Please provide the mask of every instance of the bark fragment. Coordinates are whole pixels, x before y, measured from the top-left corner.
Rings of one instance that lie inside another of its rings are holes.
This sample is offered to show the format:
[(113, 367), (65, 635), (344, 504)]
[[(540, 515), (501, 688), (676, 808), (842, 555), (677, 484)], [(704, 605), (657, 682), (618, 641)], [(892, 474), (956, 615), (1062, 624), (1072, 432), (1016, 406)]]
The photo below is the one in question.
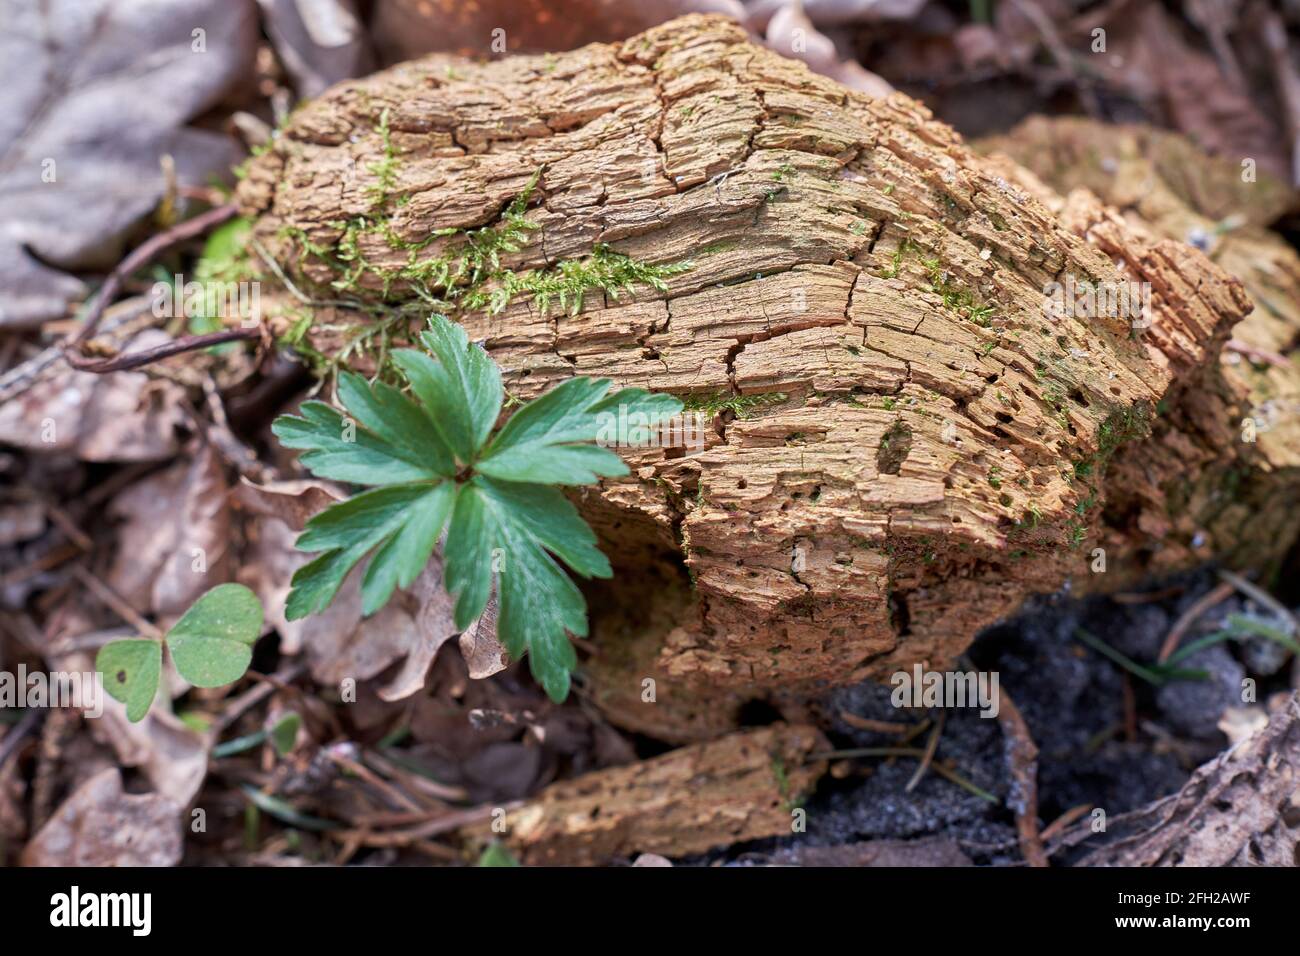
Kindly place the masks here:
[[(704, 744), (688, 746), (648, 760), (598, 771), (552, 785), (522, 807), (507, 814), (503, 841), (525, 863), (537, 865), (596, 865), (646, 852), (680, 857), (735, 843), (792, 832), (793, 812), (800, 797), (810, 791), (825, 769), (825, 762), (807, 760), (825, 742), (813, 727), (776, 725), (767, 728), (738, 732)], [(463, 832), (473, 842), (488, 841), (495, 835), (490, 825), (478, 825)]]

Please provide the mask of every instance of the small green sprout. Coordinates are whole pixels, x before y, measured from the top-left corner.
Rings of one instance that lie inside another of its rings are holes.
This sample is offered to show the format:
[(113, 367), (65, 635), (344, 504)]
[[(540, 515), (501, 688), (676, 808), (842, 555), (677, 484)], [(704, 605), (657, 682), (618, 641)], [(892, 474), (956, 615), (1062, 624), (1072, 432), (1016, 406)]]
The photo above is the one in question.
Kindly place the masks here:
[(245, 674), (252, 658), (252, 646), (261, 634), (263, 615), (261, 605), (251, 590), (240, 584), (224, 584), (213, 588), (197, 600), (167, 634), (163, 642), (143, 637), (109, 642), (98, 652), (95, 667), (105, 678), (105, 687), (110, 696), (126, 705), (128, 719), (133, 722), (141, 721), (148, 712), (157, 693), (161, 672), (164, 642), (179, 675), (196, 687), (211, 688), (233, 683)]

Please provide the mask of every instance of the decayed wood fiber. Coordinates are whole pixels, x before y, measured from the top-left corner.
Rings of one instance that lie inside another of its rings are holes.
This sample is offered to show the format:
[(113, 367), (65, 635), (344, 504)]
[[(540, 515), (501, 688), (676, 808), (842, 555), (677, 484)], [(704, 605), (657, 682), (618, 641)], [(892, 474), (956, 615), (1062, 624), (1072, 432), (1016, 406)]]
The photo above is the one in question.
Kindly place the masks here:
[(807, 758), (817, 749), (826, 747), (824, 739), (812, 726), (774, 726), (730, 734), (708, 743), (691, 745), (648, 760), (595, 772), (552, 785), (520, 808), (507, 814), (504, 833), (493, 831), (489, 823), (466, 829), (462, 835), (473, 844), (500, 838), (527, 865), (596, 865), (642, 853), (684, 856), (748, 840), (792, 833), (798, 799), (810, 792), (827, 764)]
[[(1179, 135), (1133, 126), (1112, 126), (1085, 119), (1034, 117), (1004, 136), (978, 144), (1024, 165), (1007, 168), (1027, 189), (1036, 189), (1023, 175), (1026, 168), (1050, 187), (1036, 190), (1067, 226), (1076, 191), (1089, 191), (1119, 210), (1133, 230), (1196, 244), (1243, 285), (1255, 308), (1232, 330), (1233, 339), (1254, 351), (1225, 350), (1155, 423), (1150, 439), (1121, 448), (1111, 465), (1106, 516), (1107, 544), (1112, 553), (1129, 557), (1094, 582), (1113, 586), (1129, 584), (1136, 575), (1178, 569), (1214, 556), (1238, 566), (1268, 569), (1283, 558), (1300, 533), (1300, 341), (1300, 257), (1286, 241), (1265, 227), (1284, 213), (1295, 198), (1289, 188), (1267, 177), (1243, 180), (1240, 165), (1208, 156)], [(1253, 442), (1242, 426), (1248, 418), (1254, 423)], [(1072, 195), (1069, 203), (1053, 197), (1051, 189)]]
[(1111, 821), (1110, 830), (1123, 835), (1086, 855), (1078, 866), (1297, 866), (1300, 850), (1300, 697), (1294, 695), (1272, 715), (1267, 727), (1198, 769), (1179, 792)]
[[(1077, 203), (1071, 226), (908, 97), (870, 100), (753, 44), (728, 20), (693, 15), (617, 44), (481, 64), (430, 57), (336, 88), (297, 112), (271, 151), (254, 162), (239, 194), (258, 240), (300, 288), (325, 299), (336, 273), (294, 236), (329, 249), (345, 220), (372, 210), (383, 145), (379, 119), (387, 111), (394, 153), (390, 230), (404, 242), (492, 223), (541, 169), (527, 216), (538, 227), (502, 267), (540, 270), (587, 256), (597, 242), (650, 264), (689, 263), (661, 293), (644, 286), (618, 300), (593, 292), (575, 316), (519, 298), (501, 312), (456, 315), (504, 368), (508, 389), (523, 399), (573, 374), (594, 374), (696, 400), (750, 398), (747, 411), (718, 413), (705, 448), (626, 451), (635, 473), (579, 497), (623, 573), (606, 601), (619, 626), (592, 617), (599, 653), (590, 666), (596, 698), (617, 719), (674, 738), (706, 737), (731, 723), (743, 698), (876, 677), (919, 660), (941, 667), (964, 649), (978, 629), (1014, 609), (1028, 592), (1054, 590), (1072, 575), (1086, 575), (1106, 490), (1100, 478), (1111, 445), (1131, 436), (1200, 369), (1214, 362), (1230, 329), (1250, 308), (1240, 284), (1190, 246), (1136, 230), (1097, 201)], [(1154, 289), (1149, 328), (1135, 335), (1127, 318), (1044, 320), (1044, 286), (1069, 277), (1101, 283), (1148, 281)], [(306, 342), (329, 354), (367, 315), (343, 308), (319, 308)], [(367, 260), (399, 268), (409, 255), (376, 231), (360, 237)], [(658, 680), (658, 706), (640, 702), (643, 678)], [(300, 306), (287, 295), (276, 328), (296, 320)], [(417, 253), (437, 257), (459, 240), (444, 236)], [(384, 282), (366, 274), (361, 293), (378, 302)], [(644, 570), (676, 554), (692, 584), (672, 569)], [(399, 280), (388, 291), (390, 304), (415, 297)], [(1079, 461), (1095, 465), (1087, 481), (1074, 477)]]

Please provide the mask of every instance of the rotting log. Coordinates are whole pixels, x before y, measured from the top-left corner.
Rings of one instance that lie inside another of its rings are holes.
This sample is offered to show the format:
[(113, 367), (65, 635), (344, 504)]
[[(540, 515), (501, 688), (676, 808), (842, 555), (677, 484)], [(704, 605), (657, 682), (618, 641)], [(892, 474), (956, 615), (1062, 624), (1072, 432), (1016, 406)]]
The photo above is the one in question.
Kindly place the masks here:
[(825, 742), (815, 727), (777, 725), (728, 735), (625, 766), (605, 769), (551, 785), (498, 823), (491, 821), (466, 828), (461, 834), (472, 847), (499, 838), (527, 865), (598, 865), (644, 852), (679, 857), (751, 840), (792, 833), (799, 799), (811, 792), (826, 767), (825, 761), (809, 759)]
[[(1250, 307), (1240, 284), (1193, 247), (1137, 230), (1095, 200), (1075, 205), (1076, 229), (906, 96), (871, 100), (752, 43), (725, 18), (690, 16), (617, 44), (482, 63), (430, 56), (336, 88), (298, 110), (267, 152), (252, 162), (238, 192), (265, 278), (287, 290), (262, 300), (271, 328), (328, 373), (341, 364), (385, 375), (384, 355), (432, 310), (454, 315), (503, 367), (508, 390), (524, 399), (574, 373), (675, 393), (710, 419), (703, 446), (623, 450), (634, 471), (579, 498), (617, 568), (614, 583), (591, 595), (596, 655), (587, 665), (593, 698), (618, 722), (671, 739), (702, 739), (735, 725), (743, 701), (876, 677), (921, 660), (940, 668), (960, 655), (979, 629), (1015, 609), (1024, 597), (1088, 573), (1115, 450), (1146, 435), (1161, 409), (1174, 406)], [(1067, 278), (1113, 288), (1148, 282), (1152, 297), (1138, 329), (1128, 315), (1046, 318), (1045, 289)], [(656, 680), (655, 706), (644, 703), (645, 679)]]
[[(1058, 211), (1066, 228), (1086, 229), (1086, 222), (1071, 213), (1084, 189), (1117, 209), (1134, 230), (1194, 244), (1242, 283), (1255, 308), (1232, 330), (1232, 343), (1155, 423), (1149, 440), (1125, 446), (1111, 463), (1103, 542), (1112, 552), (1129, 557), (1113, 574), (1092, 579), (1097, 585), (1126, 586), (1137, 576), (1181, 569), (1213, 557), (1238, 567), (1274, 572), (1300, 534), (1300, 351), (1300, 256), (1282, 237), (1266, 228), (1297, 200), (1291, 189), (1267, 176), (1244, 176), (1241, 165), (1207, 155), (1179, 135), (1136, 126), (1109, 126), (1089, 119), (1034, 117), (1007, 134), (977, 144), (979, 148), (1014, 159), (1006, 173)], [(1023, 175), (1026, 168), (1048, 186), (1045, 190)], [(1051, 189), (1072, 197), (1063, 201)]]

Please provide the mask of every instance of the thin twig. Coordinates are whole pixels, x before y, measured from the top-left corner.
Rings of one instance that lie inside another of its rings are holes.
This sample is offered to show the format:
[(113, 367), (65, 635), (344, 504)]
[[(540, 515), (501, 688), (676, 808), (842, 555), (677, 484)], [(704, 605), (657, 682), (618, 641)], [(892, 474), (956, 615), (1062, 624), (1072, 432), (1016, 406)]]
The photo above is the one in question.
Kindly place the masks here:
[(233, 202), (212, 209), (155, 235), (128, 254), (108, 276), (98, 292), (95, 301), (80, 329), (66, 340), (65, 348), (69, 362), (76, 366), (77, 351), (93, 336), (106, 309), (118, 293), (127, 279), (138, 270), (150, 264), (156, 256), (175, 244), (201, 235), (209, 229), (234, 217), (239, 207)]
[(1081, 817), (1093, 810), (1093, 804), (1080, 804), (1066, 811), (1044, 829), (1040, 835), (1044, 843), (1050, 841)]
[(1254, 583), (1235, 573), (1225, 570), (1219, 570), (1219, 577), (1253, 600), (1269, 609), (1290, 626), (1291, 634), (1300, 629), (1300, 622), (1290, 610), (1277, 599)]
[[(8, 402), (45, 380), (46, 373), (63, 359), (65, 346), (62, 341), (46, 348), (0, 375), (0, 403)], [(147, 308), (147, 299), (143, 296), (136, 296), (116, 304), (107, 309), (103, 332), (121, 331), (129, 334), (137, 324), (142, 328), (156, 321)]]
[(1223, 346), (1228, 350), (1243, 355), (1250, 359), (1260, 363), (1273, 365), (1282, 368), (1290, 368), (1291, 364), (1286, 357), (1279, 353), (1255, 347), (1236, 339), (1231, 339)]
[(946, 720), (946, 711), (940, 710), (939, 714), (928, 740), (921, 759), (915, 772), (905, 787), (906, 792), (912, 792), (924, 776), (926, 771), (932, 763)]
[(1005, 689), (999, 688), (999, 703), (998, 718), (1006, 738), (1008, 760), (1011, 765), (1013, 782), (1012, 798), (1009, 802), (1015, 815), (1021, 851), (1026, 862), (1032, 867), (1045, 867), (1049, 865), (1039, 830), (1037, 803), (1037, 783), (1036, 778), (1038, 749), (1020, 712)]
[(259, 327), (242, 327), (208, 334), (181, 337), (154, 348), (103, 359), (91, 359), (70, 350), (66, 354), (67, 362), (80, 371), (103, 374), (141, 367), (175, 355), (202, 349), (232, 341), (262, 339), (263, 333)]
[[(364, 833), (360, 841), (362, 845), (370, 847), (383, 847), (406, 846), (418, 841), (490, 819), (496, 809), (502, 809), (509, 812), (520, 808), (524, 805), (522, 801), (515, 801), (511, 803), (481, 806), (461, 811), (440, 814), (428, 822), (408, 829), (384, 833)], [(336, 830), (327, 834), (332, 838), (346, 841), (353, 837), (356, 831)]]
[(139, 634), (157, 640), (163, 640), (163, 633), (138, 613), (116, 592), (81, 565), (73, 565), (72, 574), (105, 605), (134, 627)]
[(202, 385), (211, 421), (206, 421), (195, 414), (195, 421), (212, 443), (241, 474), (259, 482), (268, 481), (272, 476), (272, 470), (260, 462), (254, 452), (237, 437), (231, 427), (219, 390), (211, 375), (204, 375)]
[(422, 808), (420, 804), (389, 782), (384, 780), (369, 768), (330, 748), (326, 748), (323, 752), (327, 758), (344, 770), (360, 778), (382, 793), (394, 805), (407, 811), (419, 812)]
[(1182, 594), (1185, 589), (1182, 585), (1177, 585), (1146, 592), (1124, 592), (1112, 594), (1109, 598), (1116, 603), (1127, 605), (1136, 605), (1157, 602)]
[[(812, 754), (806, 759), (813, 760), (838, 759), (849, 759), (867, 757), (893, 758), (902, 757), (921, 759), (925, 752), (920, 748), (892, 746), (893, 747), (875, 747), (853, 748)], [(931, 769), (938, 775), (987, 802), (997, 804), (1001, 802), (997, 797), (979, 787), (955, 771), (939, 762), (932, 762)]]
[(1162, 644), (1156, 662), (1163, 664), (1173, 654), (1182, 638), (1199, 617), (1207, 611), (1220, 603), (1233, 593), (1235, 586), (1225, 581), (1195, 601), (1175, 622)]
[[(214, 738), (250, 709), (277, 690), (289, 684), (305, 672), (305, 665), (298, 663), (281, 669), (275, 675), (259, 675), (265, 678), (239, 696), (228, 700), (227, 705), (222, 712), (214, 721), (210, 729)], [(271, 676), (276, 677), (275, 681), (270, 680)]]
[(845, 724), (856, 729), (877, 733), (901, 736), (908, 733), (910, 725), (903, 723), (865, 718), (846, 711), (841, 711), (839, 717)]

